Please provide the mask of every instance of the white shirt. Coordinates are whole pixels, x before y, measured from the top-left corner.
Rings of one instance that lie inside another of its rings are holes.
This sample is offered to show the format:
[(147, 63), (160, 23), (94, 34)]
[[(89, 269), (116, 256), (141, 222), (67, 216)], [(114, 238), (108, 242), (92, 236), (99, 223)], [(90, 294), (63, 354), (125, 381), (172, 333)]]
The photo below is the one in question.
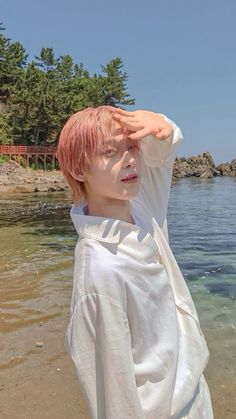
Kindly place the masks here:
[(159, 140), (151, 136), (145, 137), (141, 142), (142, 164), (142, 178), (140, 192), (131, 202), (131, 210), (135, 225), (115, 219), (85, 215), (86, 204), (71, 207), (71, 216), (79, 237), (75, 250), (75, 259), (71, 313), (71, 317), (66, 336), (66, 346), (76, 366), (79, 382), (92, 419), (165, 419), (181, 417), (181, 412), (192, 399), (208, 360), (209, 354), (192, 298), (169, 245), (166, 217), (171, 184), (172, 170), (177, 148), (183, 138), (180, 129), (171, 121), (165, 117), (172, 125), (174, 129), (172, 136), (166, 140)]

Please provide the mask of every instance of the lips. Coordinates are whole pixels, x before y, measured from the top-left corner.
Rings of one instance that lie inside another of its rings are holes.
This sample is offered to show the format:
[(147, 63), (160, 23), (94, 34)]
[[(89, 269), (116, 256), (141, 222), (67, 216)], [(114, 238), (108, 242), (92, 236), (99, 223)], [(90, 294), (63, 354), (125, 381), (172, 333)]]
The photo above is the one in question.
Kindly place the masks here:
[(124, 181), (130, 181), (138, 178), (137, 174), (130, 174), (125, 177), (120, 180)]

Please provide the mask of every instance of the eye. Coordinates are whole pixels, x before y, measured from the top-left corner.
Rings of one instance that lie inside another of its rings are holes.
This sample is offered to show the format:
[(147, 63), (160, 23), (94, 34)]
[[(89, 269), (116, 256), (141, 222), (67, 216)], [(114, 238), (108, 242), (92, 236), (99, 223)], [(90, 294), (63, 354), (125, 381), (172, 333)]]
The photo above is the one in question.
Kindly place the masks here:
[(106, 150), (105, 150), (102, 154), (107, 157), (110, 157), (114, 155), (115, 154), (115, 150), (113, 149), (108, 149)]

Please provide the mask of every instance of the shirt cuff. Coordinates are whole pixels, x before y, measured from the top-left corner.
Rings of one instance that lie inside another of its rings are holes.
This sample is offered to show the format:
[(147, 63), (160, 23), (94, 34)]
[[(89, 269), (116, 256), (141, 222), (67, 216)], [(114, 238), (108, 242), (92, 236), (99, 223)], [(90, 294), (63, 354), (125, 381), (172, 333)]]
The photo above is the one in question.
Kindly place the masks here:
[(161, 140), (151, 135), (144, 137), (140, 142), (140, 146), (144, 161), (148, 167), (165, 166), (171, 168), (175, 160), (177, 150), (179, 146), (183, 139), (182, 133), (179, 127), (171, 120), (164, 115), (160, 114), (168, 122), (172, 125), (173, 131), (170, 137), (164, 140)]

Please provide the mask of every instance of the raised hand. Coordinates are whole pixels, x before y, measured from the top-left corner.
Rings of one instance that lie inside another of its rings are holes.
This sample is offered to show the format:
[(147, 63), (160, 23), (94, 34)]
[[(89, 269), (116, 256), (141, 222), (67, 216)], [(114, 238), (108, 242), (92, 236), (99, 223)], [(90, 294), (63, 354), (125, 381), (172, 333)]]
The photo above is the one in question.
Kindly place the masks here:
[(165, 140), (172, 134), (173, 130), (171, 124), (166, 121), (163, 117), (157, 113), (149, 111), (144, 110), (128, 111), (118, 108), (114, 109), (114, 119), (123, 127), (132, 132), (132, 133), (128, 135), (130, 139), (136, 140), (140, 140), (144, 137), (148, 135), (152, 135), (161, 140)]

